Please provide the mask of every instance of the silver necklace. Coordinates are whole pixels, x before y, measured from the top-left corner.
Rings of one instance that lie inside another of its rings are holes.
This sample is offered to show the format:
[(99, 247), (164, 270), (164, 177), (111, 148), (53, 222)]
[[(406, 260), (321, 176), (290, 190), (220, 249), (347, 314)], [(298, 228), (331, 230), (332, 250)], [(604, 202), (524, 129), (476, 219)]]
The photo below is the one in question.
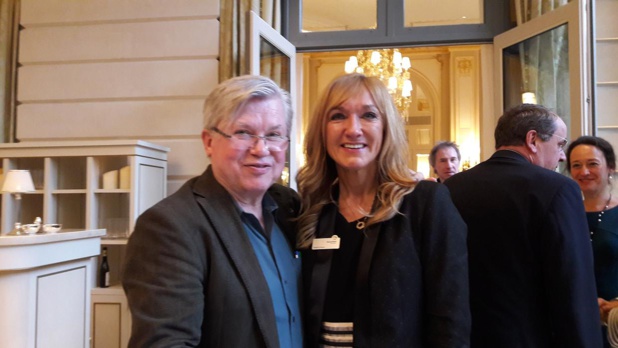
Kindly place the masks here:
[[(599, 212), (598, 217), (598, 222), (597, 227), (601, 223), (603, 215), (604, 215), (605, 211), (609, 209), (609, 207), (612, 197), (611, 192), (603, 210)], [(591, 230), (590, 232), (590, 236), (591, 240), (592, 241), (594, 233), (595, 232)]]

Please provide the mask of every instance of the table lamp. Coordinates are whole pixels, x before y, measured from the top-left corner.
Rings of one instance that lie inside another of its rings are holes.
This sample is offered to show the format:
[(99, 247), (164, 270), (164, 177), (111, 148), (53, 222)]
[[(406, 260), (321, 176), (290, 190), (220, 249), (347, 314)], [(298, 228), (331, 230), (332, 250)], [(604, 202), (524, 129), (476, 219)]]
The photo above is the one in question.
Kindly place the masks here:
[(5, 175), (4, 183), (2, 187), (2, 192), (7, 192), (12, 194), (15, 198), (15, 204), (17, 212), (17, 220), (15, 224), (15, 227), (10, 234), (21, 234), (20, 226), (21, 226), (21, 193), (31, 192), (35, 190), (32, 178), (30, 172), (27, 170), (9, 170)]

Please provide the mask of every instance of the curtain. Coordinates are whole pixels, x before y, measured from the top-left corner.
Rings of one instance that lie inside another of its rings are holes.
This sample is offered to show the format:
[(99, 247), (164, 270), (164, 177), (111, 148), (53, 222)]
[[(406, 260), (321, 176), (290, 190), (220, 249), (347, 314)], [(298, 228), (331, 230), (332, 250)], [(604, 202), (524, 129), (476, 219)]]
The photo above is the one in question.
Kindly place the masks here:
[(219, 64), (219, 81), (223, 81), (233, 77), (249, 73), (248, 52), (248, 11), (251, 10), (260, 15), (261, 18), (279, 32), (281, 31), (281, 0), (221, 0), (220, 5), (220, 31)]
[(18, 24), (18, 0), (0, 0), (0, 130), (0, 143), (11, 142), (14, 140), (14, 134), (15, 122), (14, 118), (15, 102), (16, 79), (17, 46)]

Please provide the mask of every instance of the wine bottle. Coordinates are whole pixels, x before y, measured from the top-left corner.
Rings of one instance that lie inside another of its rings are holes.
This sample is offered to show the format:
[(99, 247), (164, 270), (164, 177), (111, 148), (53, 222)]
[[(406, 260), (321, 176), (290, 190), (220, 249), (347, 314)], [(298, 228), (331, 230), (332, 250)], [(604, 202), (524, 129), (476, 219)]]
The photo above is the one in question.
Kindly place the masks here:
[(109, 286), (109, 278), (110, 280), (109, 266), (107, 258), (107, 247), (103, 247), (102, 252), (102, 258), (101, 263), (99, 269), (99, 287), (104, 288), (110, 287)]

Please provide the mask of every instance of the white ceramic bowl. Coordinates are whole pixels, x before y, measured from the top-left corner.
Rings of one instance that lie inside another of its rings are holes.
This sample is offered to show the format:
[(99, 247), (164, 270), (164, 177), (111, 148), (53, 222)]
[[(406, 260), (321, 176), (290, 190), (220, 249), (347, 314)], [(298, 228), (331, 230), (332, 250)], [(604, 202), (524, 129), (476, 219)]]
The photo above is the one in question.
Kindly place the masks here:
[(38, 224), (25, 224), (20, 228), (22, 228), (22, 232), (26, 234), (35, 234), (39, 231), (40, 227), (40, 225)]
[(59, 232), (62, 226), (61, 224), (44, 224), (43, 227), (43, 231), (46, 233), (54, 233)]

